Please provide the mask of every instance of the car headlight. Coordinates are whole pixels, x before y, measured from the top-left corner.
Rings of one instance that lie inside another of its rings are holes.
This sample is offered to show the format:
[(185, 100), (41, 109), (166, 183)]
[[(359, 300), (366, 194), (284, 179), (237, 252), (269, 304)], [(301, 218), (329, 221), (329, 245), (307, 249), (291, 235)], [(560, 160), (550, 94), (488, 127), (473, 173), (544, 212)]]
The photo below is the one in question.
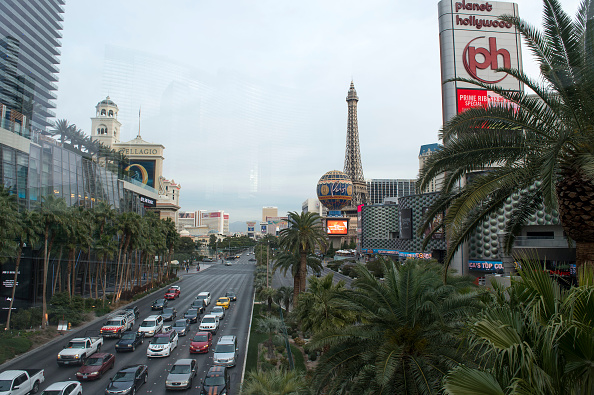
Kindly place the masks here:
[(151, 334), (155, 334), (153, 333), (156, 331), (152, 330), (147, 333)]
[(189, 381), (187, 380), (183, 381), (181, 381), (180, 384), (183, 385), (188, 385), (189, 383)]
[(99, 372), (93, 372), (88, 374), (90, 375), (88, 376), (95, 376), (99, 374)]
[(78, 359), (79, 358), (79, 354), (75, 354), (77, 355), (74, 355), (74, 358)]
[(57, 357), (59, 359), (63, 358), (62, 357), (62, 356), (58, 354)]

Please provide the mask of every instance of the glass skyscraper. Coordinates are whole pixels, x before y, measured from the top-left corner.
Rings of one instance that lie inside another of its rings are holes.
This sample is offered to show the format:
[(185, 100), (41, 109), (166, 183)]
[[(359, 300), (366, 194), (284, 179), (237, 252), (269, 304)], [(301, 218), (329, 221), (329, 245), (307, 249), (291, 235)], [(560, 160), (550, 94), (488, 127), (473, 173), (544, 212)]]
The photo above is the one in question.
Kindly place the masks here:
[(415, 194), (415, 189), (416, 179), (372, 179), (370, 180), (366, 180), (370, 204), (383, 204), (386, 198), (393, 198), (411, 195)]
[(37, 0), (33, 1), (11, 0), (0, 0), (0, 113), (3, 123), (19, 124), (22, 128), (44, 129), (50, 125), (50, 119), (56, 116), (54, 112), (57, 86), (59, 60), (62, 32), (61, 34), (65, 0)]

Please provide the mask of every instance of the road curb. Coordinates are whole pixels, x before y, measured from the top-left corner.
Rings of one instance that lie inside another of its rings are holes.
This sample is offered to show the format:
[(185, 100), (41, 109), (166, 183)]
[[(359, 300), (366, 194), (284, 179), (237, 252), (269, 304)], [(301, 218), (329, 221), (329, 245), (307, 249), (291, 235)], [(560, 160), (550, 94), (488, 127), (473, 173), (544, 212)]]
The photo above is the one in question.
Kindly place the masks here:
[[(30, 356), (36, 352), (66, 339), (71, 339), (77, 336), (80, 332), (102, 320), (105, 320), (105, 315), (90, 321), (70, 332), (65, 333), (61, 336), (59, 336), (46, 343), (24, 353), (19, 355), (12, 359), (0, 365), (0, 373), (21, 360)], [(165, 288), (169, 287), (182, 281), (184, 278), (180, 278), (179, 280), (164, 287), (158, 289), (124, 306), (122, 306), (118, 309), (123, 309), (149, 297)]]
[(255, 302), (255, 288), (254, 290), (253, 299), (251, 307), (250, 320), (248, 328), (246, 351), (244, 357), (243, 365), (243, 369), (240, 382), (240, 388), (243, 383), (246, 369), (247, 353), (248, 355), (249, 344), (251, 332), (252, 321), (253, 317), (253, 313)]

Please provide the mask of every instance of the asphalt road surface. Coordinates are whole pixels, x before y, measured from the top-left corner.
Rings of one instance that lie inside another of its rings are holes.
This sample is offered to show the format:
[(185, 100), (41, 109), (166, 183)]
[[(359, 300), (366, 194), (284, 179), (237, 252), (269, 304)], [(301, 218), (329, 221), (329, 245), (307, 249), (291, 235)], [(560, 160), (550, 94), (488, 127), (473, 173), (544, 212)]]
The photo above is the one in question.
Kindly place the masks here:
[[(168, 307), (176, 308), (180, 319), (199, 292), (207, 291), (211, 292), (211, 304), (204, 310), (208, 313), (215, 304), (217, 298), (223, 296), (229, 290), (237, 293), (237, 301), (232, 303), (221, 323), (220, 327), (213, 339), (213, 348), (221, 335), (236, 335), (238, 340), (239, 354), (236, 367), (230, 368), (232, 386), (231, 394), (238, 394), (243, 371), (253, 297), (253, 274), (256, 263), (248, 261), (249, 257), (244, 253), (240, 258), (232, 261), (232, 266), (225, 266), (219, 263), (213, 263), (207, 268), (180, 274), (182, 281), (177, 283), (181, 288), (181, 296), (176, 300), (170, 301)], [(101, 352), (113, 353), (116, 357), (115, 367), (101, 378), (95, 381), (83, 382), (83, 394), (103, 395), (111, 377), (120, 369), (128, 365), (139, 364), (147, 364), (149, 373), (148, 382), (141, 387), (137, 394), (166, 394), (165, 381), (172, 364), (177, 360), (183, 358), (197, 359), (198, 371), (191, 390), (183, 391), (189, 393), (199, 393), (200, 384), (212, 364), (212, 350), (207, 354), (189, 354), (189, 347), (192, 337), (198, 330), (199, 322), (191, 325), (190, 334), (179, 338), (178, 346), (169, 357), (149, 359), (146, 355), (146, 349), (151, 338), (146, 338), (143, 344), (134, 351), (116, 353), (115, 348), (116, 339), (105, 339)], [(66, 334), (63, 340), (39, 350), (13, 364), (7, 369), (26, 369), (45, 368), (45, 381), (41, 386), (41, 391), (53, 383), (61, 381), (76, 380), (75, 375), (79, 366), (58, 366), (56, 359), (58, 353), (71, 338), (85, 335), (84, 331), (76, 331)], [(154, 299), (163, 297), (164, 292), (157, 292), (152, 296), (136, 303), (140, 310), (140, 316), (133, 329), (137, 330), (143, 319), (159, 312), (151, 311), (151, 305)], [(103, 320), (85, 329), (89, 336), (98, 336)]]

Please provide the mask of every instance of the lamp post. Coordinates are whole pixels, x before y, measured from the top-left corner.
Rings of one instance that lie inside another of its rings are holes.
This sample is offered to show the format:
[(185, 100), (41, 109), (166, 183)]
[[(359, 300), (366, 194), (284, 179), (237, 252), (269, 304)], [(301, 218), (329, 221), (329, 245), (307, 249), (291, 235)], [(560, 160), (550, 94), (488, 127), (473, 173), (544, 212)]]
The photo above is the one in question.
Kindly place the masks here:
[(267, 269), (267, 275), (266, 280), (267, 278), (267, 289), (269, 286), (269, 242), (267, 239), (267, 259), (266, 263)]

